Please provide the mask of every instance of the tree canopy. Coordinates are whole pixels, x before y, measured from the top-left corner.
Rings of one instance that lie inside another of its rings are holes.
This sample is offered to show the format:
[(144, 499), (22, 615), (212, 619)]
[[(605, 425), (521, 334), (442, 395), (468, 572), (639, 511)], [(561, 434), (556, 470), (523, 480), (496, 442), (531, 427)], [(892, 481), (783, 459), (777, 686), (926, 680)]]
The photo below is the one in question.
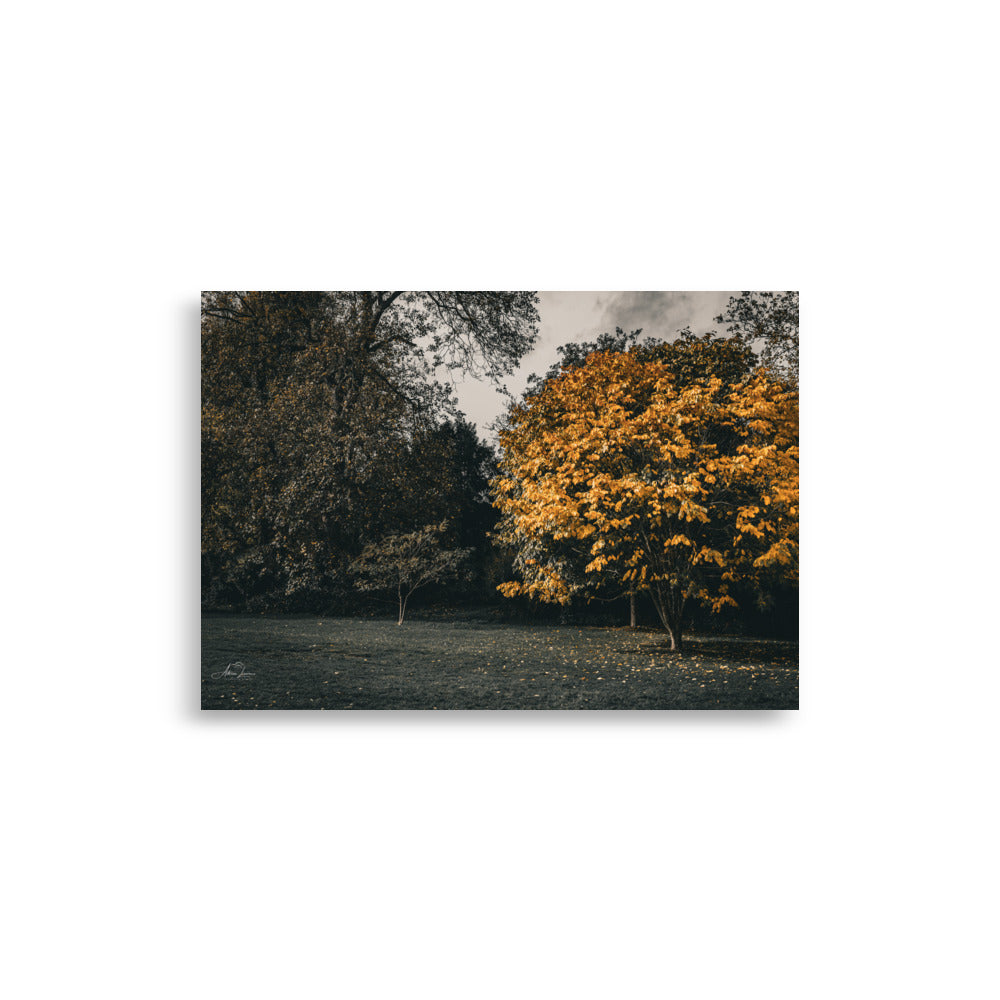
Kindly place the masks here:
[(448, 527), (446, 522), (426, 525), (414, 532), (386, 536), (365, 546), (360, 556), (351, 563), (350, 570), (359, 589), (370, 591), (395, 589), (398, 597), (399, 613), (397, 624), (403, 624), (408, 600), (415, 590), (429, 583), (440, 582), (456, 577), (461, 573), (471, 551), (467, 549), (447, 549), (442, 546), (442, 539)]
[(795, 291), (776, 292), (772, 291), (759, 292), (743, 291), (739, 297), (732, 297), (724, 313), (716, 318), (716, 323), (726, 326), (726, 332), (735, 340), (756, 351), (759, 363), (770, 370), (773, 376), (797, 385), (799, 370), (799, 293)]
[[(593, 580), (612, 577), (624, 588), (649, 594), (675, 649), (681, 646), (684, 603), (695, 598), (717, 609), (734, 602), (733, 585), (748, 579), (763, 585), (769, 576), (794, 576), (797, 571), (798, 481), (797, 394), (762, 372), (734, 382), (672, 363), (671, 351), (597, 351), (550, 379), (511, 412), (501, 436), (501, 473), (495, 485), (496, 503), (502, 515), (497, 535), (517, 552), (516, 563), (521, 579), (500, 586), (506, 596), (524, 595), (565, 604)], [(695, 338), (682, 351), (713, 351), (712, 342)]]
[(538, 332), (537, 295), (532, 292), (205, 292), (202, 297), (202, 548), (203, 598), (210, 601), (273, 607), (305, 606), (349, 590), (346, 567), (368, 542), (446, 517), (467, 524), (468, 489), (457, 482), (463, 454), (476, 462), (468, 443), (469, 426), (462, 431), (451, 388), (437, 377), (457, 368), (497, 381), (512, 371)]

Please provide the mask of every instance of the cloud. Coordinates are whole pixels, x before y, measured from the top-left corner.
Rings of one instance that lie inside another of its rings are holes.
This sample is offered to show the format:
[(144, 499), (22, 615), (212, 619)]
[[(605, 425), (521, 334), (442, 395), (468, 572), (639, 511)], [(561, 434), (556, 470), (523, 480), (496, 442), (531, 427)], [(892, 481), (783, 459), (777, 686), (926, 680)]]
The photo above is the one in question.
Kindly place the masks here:
[(643, 335), (670, 341), (680, 329), (690, 325), (695, 334), (716, 328), (713, 318), (723, 311), (730, 297), (739, 293), (735, 292), (638, 291), (614, 293), (600, 299), (603, 309), (601, 328), (612, 332), (616, 326), (628, 331), (642, 328)]
[[(540, 296), (540, 317), (539, 338), (532, 351), (524, 358), (518, 371), (506, 384), (516, 396), (523, 392), (530, 373), (543, 374), (558, 358), (557, 347), (570, 342), (592, 341), (605, 332), (613, 333), (617, 325), (627, 332), (641, 327), (644, 337), (671, 340), (680, 329), (689, 324), (696, 334), (710, 329), (723, 332), (714, 322), (714, 317), (723, 312), (730, 297), (739, 292), (687, 292), (541, 291)], [(506, 406), (506, 401), (487, 384), (469, 379), (455, 387), (462, 409), (484, 434), (487, 427)]]

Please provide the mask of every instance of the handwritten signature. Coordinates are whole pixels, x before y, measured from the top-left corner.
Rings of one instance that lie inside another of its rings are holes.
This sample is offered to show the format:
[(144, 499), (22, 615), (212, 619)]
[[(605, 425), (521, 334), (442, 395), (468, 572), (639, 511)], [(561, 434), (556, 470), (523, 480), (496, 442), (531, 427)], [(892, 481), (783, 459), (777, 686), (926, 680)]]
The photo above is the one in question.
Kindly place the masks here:
[(218, 679), (224, 677), (247, 678), (251, 678), (256, 675), (252, 672), (248, 672), (245, 666), (242, 662), (229, 663), (224, 670), (211, 674), (212, 679)]

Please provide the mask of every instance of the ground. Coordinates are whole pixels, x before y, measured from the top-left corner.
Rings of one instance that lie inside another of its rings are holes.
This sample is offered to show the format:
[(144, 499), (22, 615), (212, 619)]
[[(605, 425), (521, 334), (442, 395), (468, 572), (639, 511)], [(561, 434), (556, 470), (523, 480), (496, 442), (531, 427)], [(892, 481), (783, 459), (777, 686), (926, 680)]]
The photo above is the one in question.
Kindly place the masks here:
[(644, 629), (414, 620), (399, 626), (388, 620), (311, 617), (245, 616), (205, 616), (202, 626), (202, 708), (209, 709), (792, 709), (798, 708), (798, 644), (787, 642), (690, 636), (682, 653), (670, 653), (663, 632)]

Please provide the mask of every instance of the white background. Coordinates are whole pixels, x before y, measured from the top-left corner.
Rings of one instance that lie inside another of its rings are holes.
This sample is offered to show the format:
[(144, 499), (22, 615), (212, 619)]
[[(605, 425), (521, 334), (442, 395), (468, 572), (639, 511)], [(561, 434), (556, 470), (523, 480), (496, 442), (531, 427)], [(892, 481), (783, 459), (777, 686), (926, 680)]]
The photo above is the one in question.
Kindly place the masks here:
[[(5, 563), (3, 911), (8, 995), (22, 997), (975, 997), (996, 996), (995, 581), (992, 411), (996, 324), (995, 61), (980, 5), (838, 4), (571, 5), (535, 3), (336, 6), (181, 3), (168, 8), (104, 3), (23, 6), (7, 13), (3, 44)], [(198, 707), (198, 291), (202, 288), (400, 287), (591, 289), (800, 288), (802, 296), (803, 545), (801, 711), (777, 714), (200, 714)]]

